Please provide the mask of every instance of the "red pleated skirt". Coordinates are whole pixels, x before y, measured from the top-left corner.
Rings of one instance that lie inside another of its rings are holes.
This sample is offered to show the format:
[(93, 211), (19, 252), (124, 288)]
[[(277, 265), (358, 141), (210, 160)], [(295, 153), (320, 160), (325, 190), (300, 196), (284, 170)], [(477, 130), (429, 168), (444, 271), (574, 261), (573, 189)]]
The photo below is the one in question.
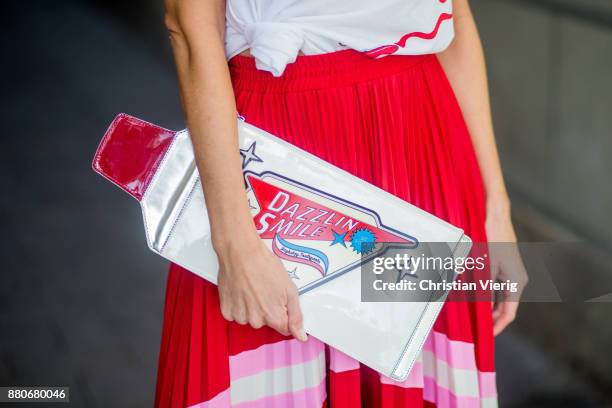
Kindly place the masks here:
[[(238, 111), (247, 121), (463, 229), (475, 242), (486, 242), (484, 196), (482, 182), (470, 137), (451, 87), (436, 56), (389, 56), (375, 61), (353, 50), (315, 56), (300, 56), (279, 79), (256, 69), (254, 59), (238, 56), (229, 62)], [(497, 407), (491, 309), (489, 302), (448, 302), (437, 320), (420, 357), (407, 380), (400, 383), (382, 376), (340, 352), (311, 337), (305, 345), (265, 327), (258, 330), (225, 321), (220, 312), (217, 287), (175, 265), (169, 271), (155, 406), (163, 407), (370, 407)]]

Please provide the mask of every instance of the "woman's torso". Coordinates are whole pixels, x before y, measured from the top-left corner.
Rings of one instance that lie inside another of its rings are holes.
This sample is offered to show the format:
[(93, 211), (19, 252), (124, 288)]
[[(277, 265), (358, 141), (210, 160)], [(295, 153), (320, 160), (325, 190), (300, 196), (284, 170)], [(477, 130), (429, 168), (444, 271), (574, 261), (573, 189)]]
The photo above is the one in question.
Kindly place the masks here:
[(226, 12), (226, 54), (228, 59), (247, 50), (256, 60), (258, 69), (269, 71), (276, 76), (281, 76), (287, 64), (294, 62), (298, 54), (310, 55), (327, 53), (345, 49), (354, 49), (374, 58), (378, 58), (393, 54), (400, 55), (412, 55), (436, 53), (445, 49), (453, 38), (452, 9), (452, 0), (307, 0), (228, 0)]

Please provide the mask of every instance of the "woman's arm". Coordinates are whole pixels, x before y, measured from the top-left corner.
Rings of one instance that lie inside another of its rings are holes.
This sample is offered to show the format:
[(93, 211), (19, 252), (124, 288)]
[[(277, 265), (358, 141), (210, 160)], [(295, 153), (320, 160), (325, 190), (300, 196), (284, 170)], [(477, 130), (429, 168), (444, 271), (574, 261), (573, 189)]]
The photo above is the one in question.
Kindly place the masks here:
[[(489, 242), (511, 243), (517, 240), (511, 220), (510, 204), (503, 177), (495, 140), (491, 114), (484, 56), (478, 32), (467, 0), (454, 0), (453, 9), (455, 32), (455, 39), (448, 49), (438, 55), (439, 59), (454, 90), (471, 136), (482, 176), (486, 195), (486, 229)], [(500, 276), (505, 276), (524, 285), (527, 279), (525, 271), (517, 251), (512, 251), (513, 256), (497, 266)], [(518, 302), (500, 302), (496, 307), (493, 314), (495, 335), (499, 333), (514, 320), (518, 306)]]
[(170, 34), (180, 87), (181, 100), (193, 143), (197, 166), (200, 174), (211, 226), (213, 245), (219, 258), (219, 289), (222, 315), (227, 319), (258, 328), (266, 324), (284, 334), (290, 333), (304, 341), (306, 337), (302, 329), (302, 320), (296, 288), (281, 263), (263, 244), (256, 232), (245, 193), (237, 135), (237, 115), (234, 96), (224, 50), (225, 2), (221, 0), (166, 0), (166, 25)]

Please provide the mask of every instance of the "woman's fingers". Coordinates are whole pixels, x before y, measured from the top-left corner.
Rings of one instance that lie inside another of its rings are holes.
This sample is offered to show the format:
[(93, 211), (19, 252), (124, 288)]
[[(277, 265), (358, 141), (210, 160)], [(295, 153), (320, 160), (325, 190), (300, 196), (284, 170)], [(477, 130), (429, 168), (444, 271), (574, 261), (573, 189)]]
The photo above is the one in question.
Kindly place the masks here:
[(258, 329), (264, 326), (264, 320), (260, 313), (251, 313), (249, 316), (248, 322), (251, 327), (255, 329)]
[(306, 334), (303, 328), (303, 318), (299, 302), (298, 294), (296, 290), (291, 290), (288, 296), (287, 306), (288, 316), (288, 327), (291, 334), (297, 339), (304, 342), (308, 339)]
[(219, 292), (220, 302), (220, 307), (221, 313), (224, 319), (228, 321), (234, 321), (233, 308), (234, 310), (233, 304), (231, 300), (231, 296), (227, 292), (226, 290), (223, 290), (223, 286), (220, 286)]
[(246, 305), (242, 299), (238, 299), (234, 301), (232, 314), (235, 322), (239, 324), (244, 325), (248, 323), (248, 311)]
[(264, 314), (259, 307), (253, 304), (246, 305), (239, 298), (221, 302), (221, 311), (224, 318), (228, 321), (234, 321), (239, 324), (248, 324), (255, 329), (260, 329), (264, 324), (284, 335), (291, 335), (302, 342), (308, 339), (306, 334), (303, 329), (303, 318), (299, 303), (299, 298), (296, 290), (290, 290), (287, 299), (287, 305), (280, 304), (276, 305), (268, 312)]
[(231, 304), (227, 301), (223, 300), (223, 296), (221, 299), (220, 305), (221, 313), (223, 317), (226, 321), (233, 321), (234, 319), (232, 313), (232, 308)]
[(519, 303), (515, 301), (502, 301), (499, 303), (497, 303), (495, 308), (493, 312), (493, 328), (494, 336), (496, 336), (502, 332), (515, 318)]
[(265, 317), (266, 324), (273, 329), (286, 336), (290, 334), (288, 328), (288, 320), (286, 311), (283, 307), (282, 311), (278, 310)]
[(511, 323), (515, 320), (522, 293), (528, 281), (528, 276), (518, 248), (515, 244), (497, 244), (492, 252), (492, 265), (497, 265), (495, 269), (497, 280), (503, 281), (507, 280), (516, 285), (516, 291), (507, 291), (500, 293), (501, 297), (494, 305), (492, 317), (494, 325), (493, 329), (495, 337), (499, 334)]

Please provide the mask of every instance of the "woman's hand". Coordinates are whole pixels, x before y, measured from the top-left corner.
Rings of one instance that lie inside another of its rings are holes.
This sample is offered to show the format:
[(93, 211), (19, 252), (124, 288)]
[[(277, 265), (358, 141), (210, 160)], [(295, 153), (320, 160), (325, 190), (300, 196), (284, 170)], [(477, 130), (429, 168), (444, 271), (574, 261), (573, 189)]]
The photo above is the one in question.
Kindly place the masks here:
[(487, 206), (487, 216), (485, 224), (489, 246), (490, 264), (492, 279), (504, 282), (508, 280), (518, 284), (517, 292), (503, 291), (500, 298), (496, 299), (493, 309), (494, 336), (498, 335), (515, 319), (521, 294), (528, 280), (527, 274), (516, 243), (517, 239), (511, 219), (509, 205), (495, 203)]
[(249, 325), (256, 329), (266, 325), (285, 335), (291, 334), (300, 341), (306, 341), (307, 337), (302, 326), (302, 316), (300, 308), (297, 289), (279, 259), (272, 253), (256, 235), (249, 243), (241, 245), (239, 249), (236, 245), (218, 250), (220, 268), (218, 282), (222, 314), (226, 320)]

